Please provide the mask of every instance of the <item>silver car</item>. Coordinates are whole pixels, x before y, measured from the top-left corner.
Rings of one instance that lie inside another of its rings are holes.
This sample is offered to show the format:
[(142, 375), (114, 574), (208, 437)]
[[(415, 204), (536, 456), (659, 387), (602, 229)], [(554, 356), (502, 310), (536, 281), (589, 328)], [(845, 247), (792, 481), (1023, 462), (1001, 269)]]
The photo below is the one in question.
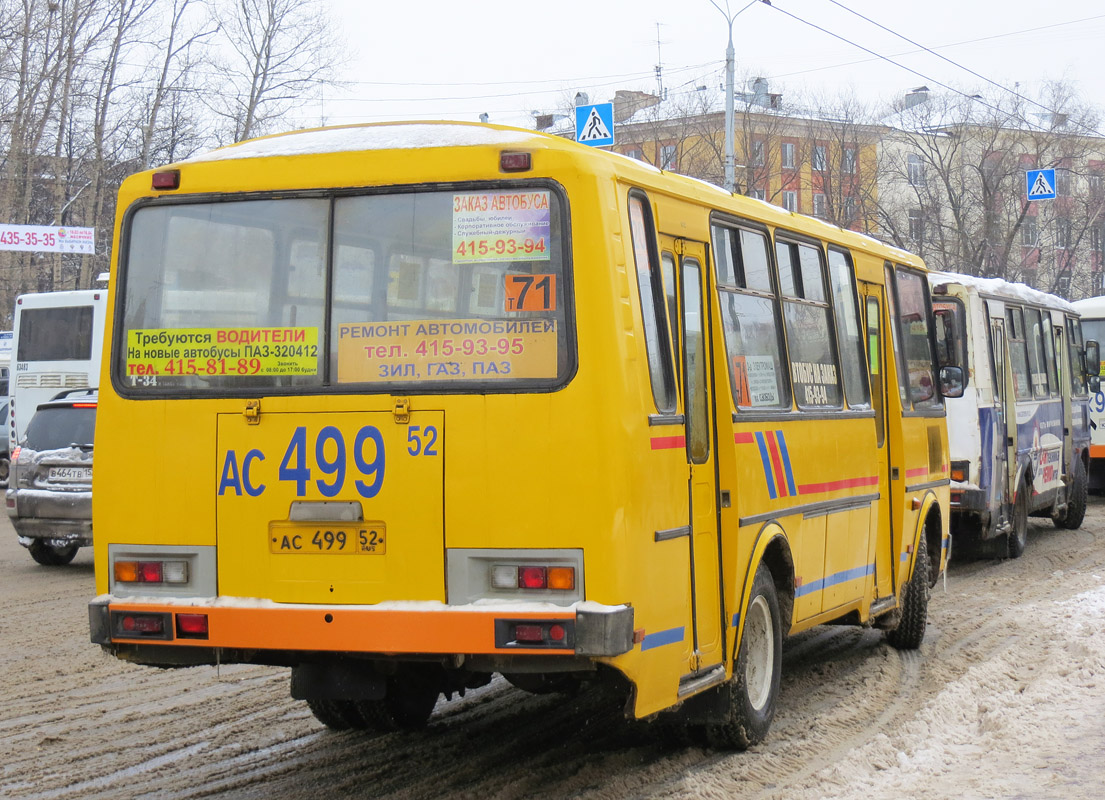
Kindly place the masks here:
[(38, 564), (53, 566), (68, 564), (74, 558), (79, 547), (92, 545), (92, 479), (93, 445), (97, 400), (96, 390), (74, 390), (60, 394), (50, 401), (39, 405), (22, 440), (12, 453), (6, 501), (7, 510), (20, 541)]

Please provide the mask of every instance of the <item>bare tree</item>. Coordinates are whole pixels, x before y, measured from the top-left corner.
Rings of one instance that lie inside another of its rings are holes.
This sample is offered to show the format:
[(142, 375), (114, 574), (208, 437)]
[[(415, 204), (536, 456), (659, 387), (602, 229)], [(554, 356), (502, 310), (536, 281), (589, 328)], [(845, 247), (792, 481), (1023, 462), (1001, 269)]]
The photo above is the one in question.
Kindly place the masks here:
[[(1087, 286), (1101, 269), (1101, 258), (1090, 253), (1102, 221), (1102, 201), (1089, 190), (1096, 177), (1100, 186), (1100, 159), (1105, 158), (1105, 141), (1095, 129), (1096, 118), (1077, 104), (1066, 86), (1054, 84), (1039, 104), (1011, 94), (966, 96), (915, 91), (895, 111), (880, 154), (879, 221), (885, 233), (900, 246), (917, 251), (932, 267), (1018, 281), (1068, 296), (1075, 287)], [(1056, 168), (1058, 196), (1054, 201), (1029, 201), (1026, 171), (1039, 168)]]
[(230, 90), (214, 94), (213, 110), (228, 123), (226, 136), (237, 141), (267, 132), (298, 98), (315, 88), (331, 84), (335, 66), (340, 56), (339, 46), (325, 9), (318, 0), (233, 0), (218, 12), (223, 43), (228, 54), (223, 60), (220, 82)]

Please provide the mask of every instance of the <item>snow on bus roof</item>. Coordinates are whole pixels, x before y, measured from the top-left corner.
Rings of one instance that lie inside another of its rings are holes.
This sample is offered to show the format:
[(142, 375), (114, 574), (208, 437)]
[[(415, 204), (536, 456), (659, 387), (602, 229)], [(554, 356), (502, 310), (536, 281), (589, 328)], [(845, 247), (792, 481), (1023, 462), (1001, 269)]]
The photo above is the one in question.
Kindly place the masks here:
[(536, 134), (519, 129), (494, 128), (475, 124), (453, 123), (383, 123), (296, 131), (242, 142), (190, 157), (184, 163), (281, 156), (291, 156), (340, 152), (391, 149), (412, 149), (455, 146), (512, 145), (533, 139)]
[(1058, 308), (1068, 311), (1077, 311), (1070, 302), (1058, 296), (1043, 292), (1021, 283), (1007, 281), (999, 278), (987, 278), (957, 273), (933, 271), (929, 273), (930, 285), (935, 286), (950, 283), (955, 283), (974, 288), (981, 292), (1015, 298), (1026, 302)]

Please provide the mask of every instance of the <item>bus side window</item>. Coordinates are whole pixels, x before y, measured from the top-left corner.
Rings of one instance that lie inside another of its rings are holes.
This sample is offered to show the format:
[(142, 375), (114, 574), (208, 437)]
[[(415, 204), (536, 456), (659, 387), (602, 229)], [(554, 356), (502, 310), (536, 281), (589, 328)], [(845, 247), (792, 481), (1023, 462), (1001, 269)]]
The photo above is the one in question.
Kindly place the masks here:
[(902, 352), (906, 360), (903, 368), (908, 370), (908, 389), (914, 408), (938, 406), (942, 403), (934, 381), (934, 361), (929, 330), (929, 318), (931, 314), (931, 304), (927, 292), (927, 284), (920, 274), (898, 266), (896, 273), (896, 284), (899, 316), (897, 320), (901, 338)]
[(1060, 382), (1058, 373), (1062, 371), (1061, 356), (1061, 337), (1062, 333), (1061, 326), (1055, 326), (1052, 321), (1051, 311), (1044, 311), (1042, 321), (1042, 336), (1044, 343), (1044, 350), (1047, 362), (1047, 372), (1050, 397), (1060, 397)]
[(854, 274), (850, 256), (844, 252), (830, 248), (828, 252), (829, 277), (836, 320), (836, 333), (843, 381), (848, 405), (853, 408), (863, 408), (869, 406), (870, 402), (862, 332), (860, 328)]
[(633, 255), (635, 263), (652, 391), (657, 409), (662, 412), (672, 412), (676, 409), (673, 367), (666, 315), (665, 293), (660, 270), (661, 266), (657, 251), (655, 229), (652, 222), (651, 210), (644, 195), (635, 191), (629, 195), (629, 208)]
[(733, 398), (738, 408), (773, 409), (789, 409), (791, 404), (786, 373), (783, 363), (780, 313), (772, 286), (767, 235), (760, 232), (715, 223), (712, 229), (714, 257), (717, 273), (719, 303), (721, 310)]
[(680, 329), (676, 290), (675, 263), (675, 255), (665, 250), (661, 255), (661, 268), (669, 323), (672, 339), (672, 349), (677, 354), (680, 348), (679, 339), (679, 333)]
[(1066, 321), (1067, 331), (1067, 344), (1069, 352), (1071, 390), (1073, 395), (1083, 396), (1087, 393), (1087, 389), (1082, 352), (1083, 345), (1080, 321), (1068, 317)]
[(1025, 309), (1025, 314), (1027, 322), (1027, 333), (1026, 342), (1028, 347), (1029, 365), (1033, 395), (1038, 399), (1046, 398), (1049, 394), (1049, 383), (1048, 378), (1049, 366), (1046, 359), (1044, 341), (1046, 339), (1039, 309)]
[(793, 391), (799, 408), (842, 408), (841, 390), (831, 331), (830, 306), (826, 300), (820, 250), (807, 244), (776, 241), (776, 256), (779, 272)]
[(1021, 309), (1016, 307), (1008, 307), (1006, 311), (1008, 327), (1007, 333), (1009, 354), (1014, 380), (1014, 390), (1016, 399), (1021, 400), (1033, 399), (1033, 395), (1030, 380), (1023, 313)]

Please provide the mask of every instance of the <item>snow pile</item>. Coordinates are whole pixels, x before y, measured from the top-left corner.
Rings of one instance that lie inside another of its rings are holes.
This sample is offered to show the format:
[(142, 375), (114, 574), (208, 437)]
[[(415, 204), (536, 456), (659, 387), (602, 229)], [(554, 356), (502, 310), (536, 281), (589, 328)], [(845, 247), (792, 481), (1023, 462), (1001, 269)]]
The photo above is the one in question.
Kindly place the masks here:
[(280, 156), (292, 156), (325, 153), (393, 149), (412, 149), (438, 147), (486, 145), (495, 146), (514, 145), (533, 139), (537, 134), (518, 129), (495, 128), (463, 123), (430, 123), (402, 124), (383, 123), (375, 124), (298, 131), (245, 141), (188, 158), (183, 163)]
[[(1064, 602), (1028, 605), (1008, 610), (1002, 617), (1017, 617), (1017, 626), (997, 619), (983, 624), (1008, 625), (1010, 632), (999, 653), (981, 653), (974, 660), (980, 662), (933, 696), (913, 692), (920, 710), (894, 734), (879, 734), (844, 760), (811, 776), (810, 787), (822, 796), (846, 799), (917, 796), (971, 798), (1083, 796), (1086, 776), (1073, 776), (1065, 766), (1077, 759), (1088, 775), (1105, 774), (1105, 755), (1100, 751), (1101, 720), (1105, 715), (1105, 637), (1097, 635), (1105, 622), (1105, 589), (1104, 585)], [(926, 658), (940, 659), (940, 652), (925, 654)]]

